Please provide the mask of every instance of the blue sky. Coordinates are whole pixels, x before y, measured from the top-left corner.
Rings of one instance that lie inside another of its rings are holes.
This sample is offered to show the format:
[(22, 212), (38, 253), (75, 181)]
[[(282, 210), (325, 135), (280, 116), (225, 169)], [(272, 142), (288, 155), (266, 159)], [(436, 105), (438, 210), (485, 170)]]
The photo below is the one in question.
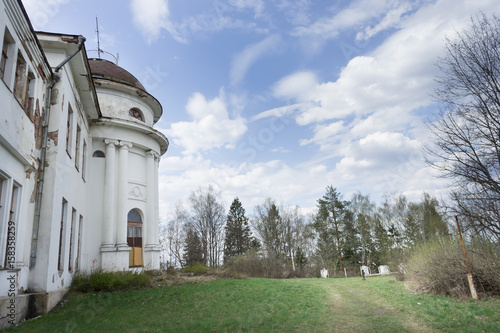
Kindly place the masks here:
[[(426, 164), (422, 146), (429, 143), (430, 136), (425, 123), (432, 120), (438, 109), (431, 96), (437, 71), (434, 64), (444, 51), (445, 39), (469, 25), (471, 16), (480, 13), (500, 13), (500, 3), (496, 0), (431, 0), (413, 1), (387, 0), (322, 1), (302, 0), (105, 0), (23, 0), (35, 30), (85, 35), (87, 50), (96, 49), (95, 18), (99, 17), (100, 43), (103, 50), (119, 56), (119, 64), (138, 78), (150, 93), (163, 104), (164, 114), (156, 126), (170, 139), (170, 147), (160, 163), (160, 217), (168, 219), (177, 201), (186, 199), (196, 187), (211, 184), (220, 190), (227, 207), (237, 195), (249, 213), (269, 196), (285, 204), (298, 205), (305, 212), (311, 212), (328, 185), (334, 185), (347, 200), (357, 190), (379, 202), (386, 193), (401, 193), (417, 201), (425, 191), (439, 198), (446, 198), (446, 184)], [(96, 57), (96, 53), (89, 52), (89, 57)]]

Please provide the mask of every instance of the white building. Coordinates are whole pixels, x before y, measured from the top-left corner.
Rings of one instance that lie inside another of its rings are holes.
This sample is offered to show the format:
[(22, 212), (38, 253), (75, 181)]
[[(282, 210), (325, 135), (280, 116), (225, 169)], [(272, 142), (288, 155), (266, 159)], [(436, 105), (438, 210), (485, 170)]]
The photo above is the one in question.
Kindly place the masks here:
[[(0, 37), (3, 45), (0, 66), (0, 213), (0, 329), (25, 317), (49, 311), (67, 291), (75, 271), (149, 269), (159, 269), (158, 202), (158, 162), (169, 146), (167, 138), (153, 127), (162, 115), (162, 106), (129, 72), (107, 60), (87, 58), (83, 36), (34, 32), (20, 0), (1, 0), (0, 5)], [(27, 314), (29, 303), (37, 310)]]

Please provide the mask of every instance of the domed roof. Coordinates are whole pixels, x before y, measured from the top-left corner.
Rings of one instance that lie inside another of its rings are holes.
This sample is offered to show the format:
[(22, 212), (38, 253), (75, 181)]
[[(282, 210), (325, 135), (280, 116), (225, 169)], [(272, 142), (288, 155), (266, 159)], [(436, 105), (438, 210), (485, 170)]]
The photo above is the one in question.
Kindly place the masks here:
[(91, 72), (94, 78), (100, 78), (109, 80), (121, 83), (135, 87), (140, 89), (146, 91), (145, 87), (139, 82), (140, 81), (127, 71), (110, 61), (104, 59), (100, 59), (92, 58), (94, 59), (89, 59), (89, 63)]

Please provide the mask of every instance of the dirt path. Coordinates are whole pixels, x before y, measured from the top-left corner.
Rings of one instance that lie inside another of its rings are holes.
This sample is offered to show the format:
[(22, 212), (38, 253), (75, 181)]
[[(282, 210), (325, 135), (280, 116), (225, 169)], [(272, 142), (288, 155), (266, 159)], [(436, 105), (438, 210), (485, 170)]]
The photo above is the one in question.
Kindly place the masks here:
[(347, 284), (343, 283), (336, 283), (335, 279), (318, 279), (316, 280), (304, 280), (304, 283), (310, 283), (324, 288), (328, 298), (329, 308), (329, 312), (331, 316), (331, 328), (327, 332), (420, 332), (433, 332), (426, 325), (411, 314), (407, 313), (403, 313), (392, 307), (383, 299), (376, 295), (370, 287), (370, 280), (362, 280)]

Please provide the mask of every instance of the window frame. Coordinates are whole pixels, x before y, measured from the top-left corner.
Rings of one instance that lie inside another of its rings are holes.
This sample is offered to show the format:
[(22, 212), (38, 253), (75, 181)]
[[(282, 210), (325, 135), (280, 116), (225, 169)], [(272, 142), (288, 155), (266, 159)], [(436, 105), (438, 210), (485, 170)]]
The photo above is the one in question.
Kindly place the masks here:
[[(92, 157), (99, 158), (105, 158), (106, 156), (106, 154), (101, 150), (95, 150), (93, 153)], [(100, 155), (102, 154), (102, 156), (98, 156)]]
[(87, 154), (87, 144), (85, 139), (83, 140), (82, 155), (82, 162), (81, 175), (84, 182), (86, 180), (86, 176)]
[(18, 50), (15, 73), (14, 74), (14, 84), (13, 93), (15, 98), (18, 102), (23, 110), (25, 109), (26, 93), (27, 95), (28, 75), (27, 76), (28, 69), (28, 65), (21, 52)]
[(72, 108), (70, 104), (68, 102), (68, 114), (66, 128), (66, 151), (69, 157), (72, 158), (71, 152), (72, 150), (72, 141), (73, 123), (73, 119), (74, 113)]
[(20, 218), (19, 217), (21, 212), (20, 207), (22, 191), (22, 185), (1, 170), (0, 171), (0, 246), (0, 270), (10, 270), (15, 269), (16, 255), (17, 248), (16, 243)]
[(60, 232), (58, 252), (58, 271), (64, 271), (65, 248), (66, 242), (65, 236), (66, 232), (67, 218), (68, 202), (64, 197), (62, 200), (61, 212), (61, 216), (60, 220), (61, 220)]
[(134, 107), (129, 110), (129, 116), (135, 119), (139, 120), (143, 122), (145, 122), (144, 115), (144, 113), (139, 109), (140, 108)]
[(7, 45), (7, 49), (5, 51), (5, 58), (4, 58), (2, 53), (2, 60), (5, 59), (3, 66), (3, 70), (1, 74), (1, 78), (8, 88), (8, 89), (12, 91), (10, 87), (12, 82), (12, 75), (14, 68), (14, 63), (16, 51), (16, 43), (12, 35), (7, 27), (6, 27), (4, 31), (3, 39), (2, 44), (2, 51), (4, 51), (3, 45)]
[(73, 206), (72, 208), (71, 223), (70, 227), (70, 231), (69, 250), (68, 271), (73, 271), (73, 265), (72, 265), (74, 253), (74, 248), (73, 250), (74, 244), (74, 240), (73, 242), (75, 226), (77, 216), (77, 212), (75, 208)]
[(81, 128), (79, 124), (77, 124), (76, 136), (75, 147), (75, 167), (77, 171), (80, 171), (80, 150), (81, 132)]

